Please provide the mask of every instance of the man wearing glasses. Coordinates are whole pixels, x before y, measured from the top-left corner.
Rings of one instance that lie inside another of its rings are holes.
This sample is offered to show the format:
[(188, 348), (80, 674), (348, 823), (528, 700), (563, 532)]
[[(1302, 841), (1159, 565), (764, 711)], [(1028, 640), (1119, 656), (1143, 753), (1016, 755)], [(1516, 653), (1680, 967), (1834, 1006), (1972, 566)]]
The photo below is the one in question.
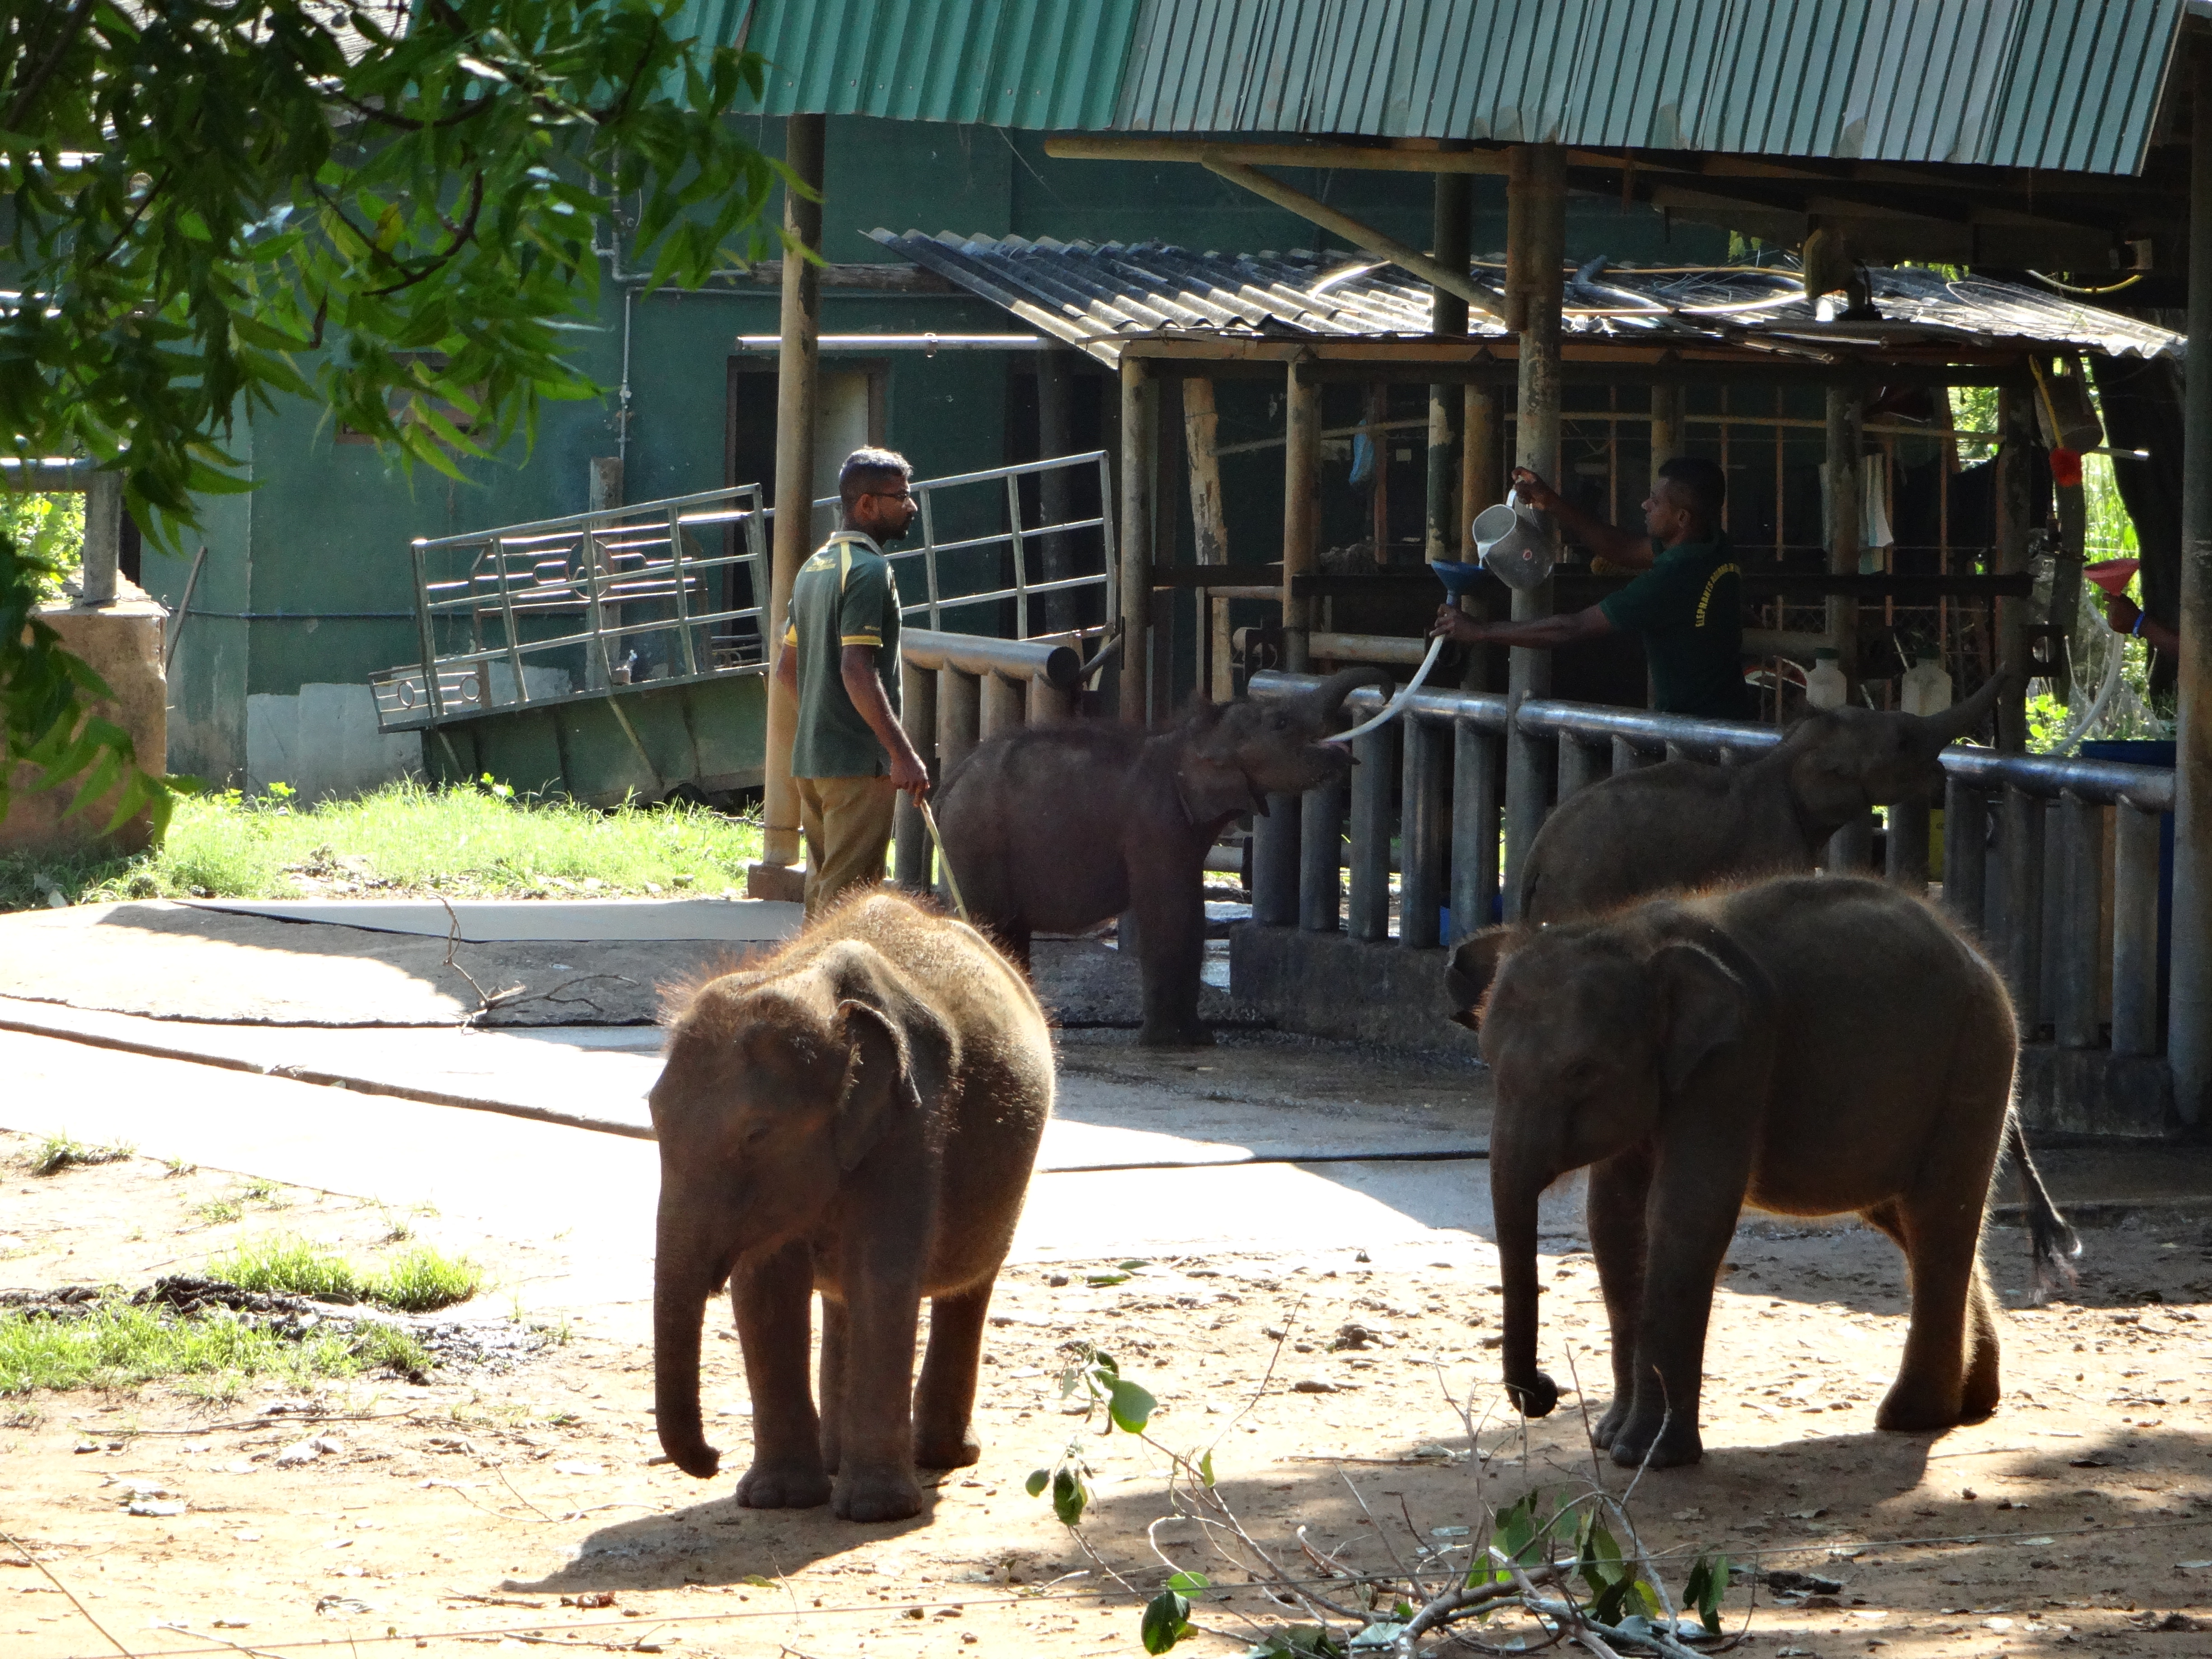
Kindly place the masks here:
[(811, 921), (849, 889), (883, 880), (896, 794), (903, 789), (919, 803), (929, 788), (928, 771), (900, 724), (899, 600), (891, 568), (880, 544), (902, 538), (916, 514), (908, 462), (892, 451), (863, 447), (848, 455), (840, 471), (841, 526), (802, 566), (795, 579), (776, 676), (797, 702), (798, 716), (791, 763), (807, 855), (804, 907)]

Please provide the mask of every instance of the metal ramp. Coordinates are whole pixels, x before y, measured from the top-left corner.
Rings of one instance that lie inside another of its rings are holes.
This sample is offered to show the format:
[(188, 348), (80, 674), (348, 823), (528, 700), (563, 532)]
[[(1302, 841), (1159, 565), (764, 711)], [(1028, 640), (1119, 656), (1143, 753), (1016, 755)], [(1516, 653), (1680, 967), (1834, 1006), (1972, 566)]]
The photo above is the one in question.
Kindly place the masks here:
[[(370, 676), (381, 730), (422, 732), (425, 775), (447, 784), (489, 777), (526, 793), (559, 794), (604, 809), (630, 800), (699, 799), (760, 786), (764, 781), (770, 509), (758, 484), (750, 484), (412, 543), (419, 656)], [(1116, 613), (1112, 474), (1106, 453), (1096, 452), (916, 482), (918, 540), (891, 550), (909, 641), (927, 647), (935, 635), (1060, 641), (1079, 649), (1110, 629)], [(813, 503), (817, 526), (834, 521), (835, 497)]]

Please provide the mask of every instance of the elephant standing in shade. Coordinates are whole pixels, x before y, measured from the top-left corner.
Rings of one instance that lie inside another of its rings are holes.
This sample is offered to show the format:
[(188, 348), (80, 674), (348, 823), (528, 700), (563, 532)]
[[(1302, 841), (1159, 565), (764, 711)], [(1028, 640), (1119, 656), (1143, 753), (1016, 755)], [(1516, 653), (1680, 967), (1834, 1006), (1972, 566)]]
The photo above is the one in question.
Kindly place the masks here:
[(1342, 777), (1353, 762), (1346, 746), (1320, 741), (1348, 693), (1362, 684), (1390, 683), (1380, 669), (1345, 669), (1296, 697), (1215, 704), (1200, 699), (1178, 720), (1153, 732), (1127, 724), (1072, 722), (1016, 729), (983, 741), (945, 780), (936, 809), (945, 853), (972, 921), (990, 930), (1025, 964), (1033, 933), (1081, 933), (1128, 910), (1135, 913), (1143, 985), (1143, 1044), (1170, 1047), (1212, 1041), (1196, 1016), (1205, 931), (1202, 891), (1204, 857), (1227, 823), (1245, 812), (1265, 815), (1269, 793), (1297, 794)]
[[(830, 1499), (842, 1518), (881, 1522), (915, 1515), (922, 1502), (915, 1469), (968, 1466), (980, 1455), (969, 1425), (988, 1300), (1013, 1234), (1054, 1092), (1054, 1057), (1044, 1016), (1024, 977), (977, 932), (902, 896), (877, 890), (833, 910), (763, 963), (713, 980), (688, 996), (673, 1017), (665, 1069), (649, 1097), (661, 1161), (654, 1292), (656, 1413), (661, 1446), (684, 1472), (703, 1479), (717, 1472), (720, 1454), (702, 1438), (699, 1393), (700, 1334), (706, 1298), (728, 1281), (752, 1401), (753, 1461), (735, 1496), (747, 1508), (812, 1507)], [(811, 1297), (818, 1289), (824, 1303), (818, 1415), (808, 1387)], [(933, 1301), (919, 1388), (912, 1376), (921, 1298)]]
[[(1989, 963), (1924, 901), (1878, 880), (1788, 877), (1730, 891), (1653, 901), (1599, 921), (1489, 928), (1459, 946), (1447, 976), (1457, 1018), (1477, 1030), (1497, 1084), (1489, 1167), (1504, 1290), (1504, 1380), (1525, 1415), (1543, 1416), (1556, 1404), (1557, 1387), (1536, 1365), (1538, 1196), (1561, 1175), (1589, 1167), (1590, 1236), (1611, 1329), (1614, 1395), (1595, 1433), (1618, 1464), (1669, 1467), (1699, 1459), (1698, 1406), (1713, 1288), (1744, 1204), (1795, 1216), (1855, 1212), (1899, 1244), (1910, 1267), (1911, 1318), (1901, 1368), (1875, 1420), (1884, 1430), (1934, 1430), (1992, 1413), (2000, 1396), (1996, 1316), (1978, 1255), (1993, 1169), (2009, 1128), (2016, 1036), (2006, 988)], [(2059, 1265), (2070, 1236), (2020, 1145), (2037, 1271)]]
[(1754, 759), (1731, 767), (1681, 759), (1617, 775), (1571, 795), (1548, 817), (1530, 848), (1521, 887), (1521, 916), (1534, 924), (1598, 914), (1656, 892), (1786, 872), (1810, 872), (1831, 836), (1874, 807), (1923, 797), (1941, 782), (1939, 755), (1951, 742), (1972, 735), (1992, 713), (2008, 681), (2001, 674), (1968, 699), (1936, 715), (1921, 716), (1846, 707), (1812, 713), (1794, 724), (1779, 744)]

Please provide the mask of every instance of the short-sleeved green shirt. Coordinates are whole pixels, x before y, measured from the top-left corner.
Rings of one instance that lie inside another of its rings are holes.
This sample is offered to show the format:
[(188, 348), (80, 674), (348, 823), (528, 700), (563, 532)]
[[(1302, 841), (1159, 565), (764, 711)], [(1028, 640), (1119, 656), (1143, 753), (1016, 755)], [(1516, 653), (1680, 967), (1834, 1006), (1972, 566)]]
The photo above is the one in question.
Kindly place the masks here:
[(1707, 542), (1655, 548), (1655, 562), (1650, 569), (1600, 602), (1600, 610), (1614, 628), (1642, 635), (1653, 684), (1655, 708), (1659, 712), (1723, 720), (1748, 720), (1753, 712), (1741, 672), (1741, 571), (1725, 536)]
[(895, 716), (901, 712), (900, 606), (893, 572), (877, 544), (863, 532), (841, 530), (808, 559), (794, 579), (785, 646), (797, 647), (798, 716), (791, 768), (794, 778), (817, 778), (888, 775), (890, 757), (844, 687), (841, 666), (843, 646), (874, 646), (876, 672)]

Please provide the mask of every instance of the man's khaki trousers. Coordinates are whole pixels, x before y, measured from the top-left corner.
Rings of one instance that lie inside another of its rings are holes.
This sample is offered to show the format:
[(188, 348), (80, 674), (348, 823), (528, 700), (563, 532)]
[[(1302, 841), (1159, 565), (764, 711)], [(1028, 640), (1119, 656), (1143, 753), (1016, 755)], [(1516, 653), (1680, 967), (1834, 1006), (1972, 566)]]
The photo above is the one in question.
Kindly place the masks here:
[(793, 779), (800, 805), (801, 828), (808, 857), (804, 892), (805, 917), (811, 921), (852, 887), (878, 884), (884, 879), (886, 856), (891, 837), (897, 791), (886, 775)]

